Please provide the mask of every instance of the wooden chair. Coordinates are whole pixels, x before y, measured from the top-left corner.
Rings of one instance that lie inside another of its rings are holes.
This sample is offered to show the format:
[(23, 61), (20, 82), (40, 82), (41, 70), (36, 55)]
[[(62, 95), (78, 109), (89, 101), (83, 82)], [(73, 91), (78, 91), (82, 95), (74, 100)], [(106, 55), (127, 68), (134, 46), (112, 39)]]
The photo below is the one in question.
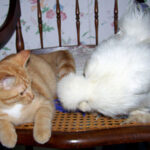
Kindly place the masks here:
[[(79, 112), (73, 113), (67, 113), (56, 111), (56, 114), (53, 123), (52, 135), (50, 141), (43, 145), (38, 144), (34, 141), (32, 132), (33, 126), (32, 124), (26, 124), (16, 127), (18, 136), (18, 144), (29, 146), (39, 146), (55, 148), (72, 148), (70, 149), (77, 148), (89, 148), (99, 146), (116, 144), (127, 143), (150, 142), (150, 124), (145, 124), (135, 123), (123, 125), (119, 124), (125, 120), (123, 119), (112, 119), (107, 117), (101, 116), (103, 117), (97, 118), (92, 114), (87, 113), (83, 115), (83, 114)], [(24, 45), (19, 17), (20, 17), (20, 9), (19, 0), (10, 1), (10, 8), (8, 16), (4, 24), (0, 29), (0, 35), (3, 35), (0, 41), (0, 47), (3, 47), (10, 38), (16, 27), (16, 47), (18, 52), (24, 49)], [(43, 48), (42, 23), (42, 17), (41, 13), (39, 0), (37, 2), (38, 13), (38, 17), (40, 36), (41, 46), (40, 50), (35, 50), (31, 52), (46, 52), (44, 51), (52, 48)], [(57, 7), (56, 8), (57, 20), (59, 43), (59, 47), (63, 46), (62, 45), (61, 40), (61, 22), (60, 11), (59, 0), (56, 0)], [(78, 43), (77, 48), (80, 44), (80, 12), (78, 0), (76, 0), (76, 16), (77, 38)], [(95, 35), (96, 33), (95, 45), (89, 46), (90, 47), (98, 46), (98, 0), (95, 0)], [(119, 1), (115, 0), (114, 7), (114, 33), (118, 32), (117, 31), (118, 19), (118, 2)], [(9, 28), (9, 24), (13, 24), (13, 28)], [(27, 147), (28, 150), (32, 147)], [(9, 15), (13, 13), (15, 15)], [(15, 23), (17, 19), (17, 24)]]

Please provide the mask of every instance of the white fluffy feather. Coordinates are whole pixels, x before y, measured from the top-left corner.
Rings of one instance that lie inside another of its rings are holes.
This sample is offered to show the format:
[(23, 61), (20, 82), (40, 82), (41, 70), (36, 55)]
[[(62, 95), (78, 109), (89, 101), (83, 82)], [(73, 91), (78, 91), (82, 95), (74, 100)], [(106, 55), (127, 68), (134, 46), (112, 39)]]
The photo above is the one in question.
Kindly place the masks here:
[[(60, 98), (62, 103), (65, 108), (69, 110), (73, 110), (77, 109), (78, 106), (80, 102), (86, 100), (84, 99), (88, 99), (89, 95), (90, 95), (91, 91), (89, 84), (83, 76), (75, 75), (77, 74), (70, 73), (70, 74), (63, 78), (58, 84), (58, 89), (57, 91), (59, 96), (61, 96)], [(87, 92), (86, 94), (84, 93)]]
[(101, 43), (101, 44), (92, 55), (86, 66), (85, 71), (85, 77), (73, 74), (71, 74), (61, 80), (58, 85), (58, 95), (64, 107), (70, 110), (74, 110), (78, 108), (84, 111), (92, 110), (97, 111), (106, 115), (114, 117), (115, 115), (122, 114), (129, 114), (131, 111), (144, 108), (146, 107), (150, 107), (150, 43), (149, 39), (150, 35), (150, 17), (149, 12), (145, 12), (141, 9), (137, 9), (137, 7), (133, 4), (123, 18), (120, 23), (120, 32), (107, 40)]
[(137, 40), (139, 41), (146, 40), (150, 38), (150, 32), (149, 28), (150, 22), (150, 11), (147, 9), (144, 10), (141, 5), (139, 5), (137, 6), (134, 1), (135, 0), (132, 0), (130, 6), (127, 10), (122, 18), (120, 19), (119, 24), (119, 28), (121, 32), (127, 36), (131, 36), (133, 39), (133, 37)]

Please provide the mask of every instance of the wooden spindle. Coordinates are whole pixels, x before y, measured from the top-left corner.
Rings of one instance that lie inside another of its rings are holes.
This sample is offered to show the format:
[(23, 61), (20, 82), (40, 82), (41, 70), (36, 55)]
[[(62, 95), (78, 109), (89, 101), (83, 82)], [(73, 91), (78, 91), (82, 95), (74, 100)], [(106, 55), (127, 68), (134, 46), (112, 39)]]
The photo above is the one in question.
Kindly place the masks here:
[(98, 45), (98, 2), (99, 1), (95, 0), (95, 29), (96, 41), (96, 45)]
[(24, 50), (24, 42), (21, 30), (21, 25), (20, 20), (18, 20), (16, 28), (16, 47), (17, 53), (21, 51), (22, 50)]
[(56, 8), (57, 22), (58, 31), (59, 41), (59, 46), (61, 47), (62, 46), (61, 41), (61, 20), (60, 7), (59, 0), (56, 0)]
[(42, 16), (40, 4), (40, 0), (37, 0), (37, 11), (38, 21), (38, 25), (39, 29), (40, 37), (41, 48), (43, 48), (43, 34), (42, 30), (43, 32), (42, 27)]
[(116, 34), (118, 30), (118, 0), (115, 0), (114, 11), (114, 33)]
[(76, 0), (76, 13), (75, 11), (76, 15), (76, 21), (77, 35), (77, 40), (79, 46), (80, 44), (80, 13), (79, 4), (78, 0)]

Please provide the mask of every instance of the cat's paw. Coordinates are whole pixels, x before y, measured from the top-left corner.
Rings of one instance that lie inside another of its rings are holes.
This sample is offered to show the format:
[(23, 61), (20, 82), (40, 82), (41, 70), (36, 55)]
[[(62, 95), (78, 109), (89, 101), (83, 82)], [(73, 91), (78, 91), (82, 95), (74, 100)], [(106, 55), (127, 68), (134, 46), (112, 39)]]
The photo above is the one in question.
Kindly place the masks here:
[(35, 141), (36, 141), (41, 144), (43, 144), (49, 141), (49, 140), (51, 136), (51, 130), (47, 128), (41, 127), (36, 127), (35, 125), (33, 134)]
[(80, 103), (78, 108), (80, 108), (78, 109), (84, 112), (88, 112), (92, 110), (91, 109), (88, 103), (89, 102), (84, 101)]
[(6, 147), (9, 148), (14, 148), (17, 142), (17, 135), (15, 131), (13, 132), (11, 132), (7, 133), (9, 132), (5, 133), (7, 132), (3, 133), (3, 134), (1, 138), (1, 144)]

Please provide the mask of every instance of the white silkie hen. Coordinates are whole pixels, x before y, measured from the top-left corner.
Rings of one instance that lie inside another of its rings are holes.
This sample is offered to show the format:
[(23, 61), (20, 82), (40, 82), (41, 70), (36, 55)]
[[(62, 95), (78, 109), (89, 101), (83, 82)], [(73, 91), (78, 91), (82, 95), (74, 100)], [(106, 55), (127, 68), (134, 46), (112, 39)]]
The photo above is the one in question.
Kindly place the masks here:
[(90, 59), (87, 63), (85, 70), (85, 76), (74, 74), (70, 74), (62, 79), (58, 84), (58, 96), (61, 102), (65, 109), (70, 110), (74, 110), (79, 109), (84, 112), (96, 111), (110, 117), (115, 117), (118, 115), (127, 115), (129, 116), (126, 122), (130, 122), (134, 121), (141, 122), (150, 122), (150, 58), (150, 11), (145, 11), (134, 3), (133, 3), (125, 14), (121, 19), (119, 23), (119, 32), (115, 35), (100, 44), (97, 48), (92, 55)]

